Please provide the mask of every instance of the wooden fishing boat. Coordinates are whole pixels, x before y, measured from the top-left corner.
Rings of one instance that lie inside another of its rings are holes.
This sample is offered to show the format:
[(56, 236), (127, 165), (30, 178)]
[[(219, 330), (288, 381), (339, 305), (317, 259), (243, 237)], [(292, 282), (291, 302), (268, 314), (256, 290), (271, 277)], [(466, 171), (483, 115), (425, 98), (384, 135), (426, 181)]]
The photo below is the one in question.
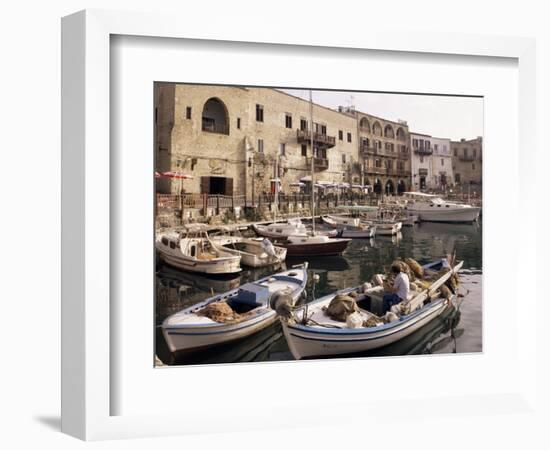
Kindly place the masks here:
[(256, 238), (247, 238), (239, 234), (237, 230), (230, 230), (225, 228), (219, 230), (218, 234), (210, 234), (210, 239), (215, 245), (232, 254), (241, 256), (241, 264), (251, 267), (263, 267), (281, 263), (285, 260), (287, 252), (286, 248), (274, 245), (269, 239), (264, 237)]
[[(231, 291), (211, 297), (195, 305), (178, 312), (166, 318), (162, 324), (162, 331), (167, 345), (171, 352), (190, 352), (242, 339), (265, 328), (275, 322), (277, 317), (274, 309), (281, 298), (292, 304), (296, 303), (305, 288), (307, 281), (307, 263), (285, 271), (271, 275), (251, 283), (247, 283)], [(206, 312), (215, 304), (231, 311), (231, 315), (223, 319), (214, 320)]]
[(403, 223), (399, 221), (379, 219), (373, 219), (371, 220), (364, 220), (360, 223), (373, 227), (376, 227), (376, 235), (387, 236), (392, 236), (397, 234), (401, 231)]
[(221, 275), (238, 273), (242, 270), (240, 266), (241, 256), (224, 250), (217, 246), (211, 242), (204, 228), (196, 227), (187, 227), (184, 231), (178, 232), (159, 233), (156, 237), (155, 246), (161, 259), (170, 265), (179, 269), (194, 272), (198, 272), (213, 275)]
[[(411, 291), (410, 298), (393, 307), (393, 320), (385, 321), (374, 313), (374, 305), (382, 303), (383, 288), (379, 286), (366, 289), (362, 286), (344, 289), (316, 300), (295, 310), (289, 318), (280, 318), (286, 340), (293, 355), (297, 359), (312, 357), (328, 357), (337, 355), (359, 353), (379, 348), (394, 343), (418, 330), (438, 316), (456, 299), (456, 294), (449, 298), (443, 297), (437, 292), (447, 280), (462, 267), (463, 262), (459, 262), (431, 283), (428, 288), (418, 291)], [(327, 316), (324, 310), (337, 294), (349, 295), (351, 292), (355, 297), (358, 309), (359, 327), (349, 327), (347, 323), (334, 320)], [(437, 271), (448, 264), (446, 258), (423, 266), (425, 271)], [(368, 320), (370, 326), (366, 326)]]
[(334, 228), (357, 227), (360, 225), (360, 218), (356, 217), (342, 216), (327, 215), (321, 217), (324, 223)]
[(278, 245), (284, 246), (287, 250), (287, 256), (328, 256), (341, 254), (346, 248), (351, 239), (343, 238), (331, 238), (325, 235), (316, 234), (312, 236), (290, 236), (284, 241), (279, 242)]
[(347, 221), (340, 221), (334, 220), (333, 216), (322, 216), (323, 222), (336, 229), (340, 230), (339, 237), (355, 239), (369, 239), (374, 237), (376, 233), (376, 226), (361, 223), (359, 218), (347, 218), (350, 224), (346, 224)]
[(306, 235), (308, 231), (305, 225), (299, 220), (289, 220), (285, 222), (278, 222), (267, 225), (252, 224), (252, 227), (257, 235), (273, 239), (286, 238), (291, 235)]

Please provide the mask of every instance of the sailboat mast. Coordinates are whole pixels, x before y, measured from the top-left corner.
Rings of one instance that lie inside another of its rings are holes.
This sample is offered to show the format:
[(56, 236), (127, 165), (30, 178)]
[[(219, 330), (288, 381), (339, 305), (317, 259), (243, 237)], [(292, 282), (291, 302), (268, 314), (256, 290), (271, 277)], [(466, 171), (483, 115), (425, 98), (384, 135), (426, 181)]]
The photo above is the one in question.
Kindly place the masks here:
[(312, 229), (314, 235), (315, 233), (315, 192), (314, 187), (315, 183), (314, 176), (314, 138), (313, 136), (314, 132), (313, 113), (312, 92), (311, 88), (309, 92), (310, 112), (310, 116), (311, 128), (310, 132), (311, 154), (311, 205), (312, 225)]

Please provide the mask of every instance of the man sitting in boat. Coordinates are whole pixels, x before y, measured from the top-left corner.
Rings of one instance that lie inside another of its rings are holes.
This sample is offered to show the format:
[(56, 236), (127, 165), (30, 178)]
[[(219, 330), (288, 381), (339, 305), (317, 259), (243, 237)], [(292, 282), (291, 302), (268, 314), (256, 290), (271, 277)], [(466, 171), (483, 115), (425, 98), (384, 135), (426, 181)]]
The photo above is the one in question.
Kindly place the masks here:
[(402, 301), (407, 299), (409, 294), (409, 279), (407, 274), (401, 271), (400, 265), (391, 265), (391, 271), (395, 276), (394, 280), (393, 287), (388, 286), (385, 288), (389, 290), (389, 292), (384, 294), (383, 299), (383, 311), (384, 313), (391, 309), (391, 306), (395, 305)]

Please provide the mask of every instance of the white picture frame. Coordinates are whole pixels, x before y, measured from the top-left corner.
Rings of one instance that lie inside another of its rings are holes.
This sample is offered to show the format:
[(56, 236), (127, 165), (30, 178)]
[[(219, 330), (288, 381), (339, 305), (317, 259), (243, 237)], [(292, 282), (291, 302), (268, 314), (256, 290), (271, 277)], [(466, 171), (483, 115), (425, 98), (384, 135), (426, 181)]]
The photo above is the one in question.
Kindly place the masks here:
[[(202, 423), (198, 414), (113, 414), (112, 395), (118, 385), (112, 379), (111, 335), (114, 329), (110, 300), (113, 293), (110, 276), (111, 262), (111, 237), (110, 183), (112, 179), (110, 154), (111, 138), (110, 121), (111, 93), (110, 89), (111, 37), (115, 35), (265, 44), (277, 44), (408, 53), (421, 55), (438, 54), (517, 59), (519, 83), (518, 112), (519, 147), (525, 149), (518, 163), (519, 176), (518, 191), (513, 197), (515, 211), (522, 214), (523, 224), (536, 223), (534, 197), (528, 195), (532, 187), (529, 172), (536, 166), (535, 141), (535, 45), (532, 39), (521, 38), (476, 36), (437, 33), (353, 32), (328, 34), (314, 30), (306, 36), (290, 31), (283, 36), (273, 27), (266, 26), (261, 35), (244, 27), (228, 27), (212, 32), (190, 17), (183, 21), (170, 15), (88, 10), (65, 17), (62, 23), (62, 125), (62, 431), (84, 440), (156, 436), (227, 430), (259, 429), (266, 427), (258, 413), (242, 410), (227, 418), (227, 410), (213, 411), (208, 423)], [(526, 312), (522, 310), (516, 315), (518, 361), (522, 361), (513, 382), (499, 393), (449, 391), (449, 396), (461, 396), (452, 413), (465, 416), (474, 408), (486, 415), (498, 414), (504, 410), (522, 413), (536, 410), (536, 354), (528, 343), (536, 341), (536, 328), (531, 326)], [(336, 410), (318, 408), (315, 404), (287, 407), (283, 404), (272, 407), (269, 427), (308, 426), (325, 419), (339, 422), (391, 413), (392, 408), (378, 400), (367, 404), (344, 400)], [(400, 401), (409, 416), (441, 408), (443, 418), (452, 414), (444, 408), (447, 398), (439, 395), (428, 395), (420, 405), (413, 397), (399, 393), (391, 402)], [(526, 231), (514, 252), (517, 261), (534, 261), (536, 257), (536, 234)], [(531, 277), (528, 265), (515, 264), (514, 269), (518, 279)], [(537, 307), (535, 296), (521, 299), (525, 310)], [(313, 363), (305, 368), (312, 374), (325, 365)], [(357, 373), (364, 373), (365, 367), (356, 363)], [(253, 365), (247, 369), (260, 373)], [(222, 369), (210, 366), (210, 372)], [(390, 358), (385, 364), (394, 364)]]

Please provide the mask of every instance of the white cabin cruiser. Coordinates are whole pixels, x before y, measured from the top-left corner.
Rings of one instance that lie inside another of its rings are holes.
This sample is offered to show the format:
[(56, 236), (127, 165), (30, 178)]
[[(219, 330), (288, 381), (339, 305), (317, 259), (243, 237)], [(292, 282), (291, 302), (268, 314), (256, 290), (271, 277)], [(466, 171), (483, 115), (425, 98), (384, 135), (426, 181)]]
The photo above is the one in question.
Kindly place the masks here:
[(160, 258), (170, 265), (179, 269), (213, 275), (219, 275), (237, 273), (242, 270), (240, 266), (241, 256), (222, 249), (222, 247), (216, 245), (211, 242), (205, 230), (201, 228), (191, 227), (187, 227), (184, 231), (176, 232), (159, 233), (156, 237), (155, 246), (159, 254)]
[(480, 207), (476, 207), (466, 204), (448, 202), (437, 196), (418, 192), (407, 192), (403, 194), (407, 199), (407, 203), (404, 209), (407, 213), (417, 215), (420, 221), (443, 222), (472, 222), (478, 220), (481, 209)]

